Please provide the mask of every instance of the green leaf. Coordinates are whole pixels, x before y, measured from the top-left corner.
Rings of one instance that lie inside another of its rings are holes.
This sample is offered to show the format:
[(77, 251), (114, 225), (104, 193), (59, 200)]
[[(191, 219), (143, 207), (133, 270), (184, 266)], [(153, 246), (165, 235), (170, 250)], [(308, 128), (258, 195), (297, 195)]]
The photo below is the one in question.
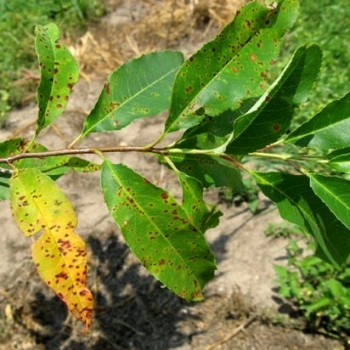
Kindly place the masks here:
[(348, 147), (350, 143), (350, 134), (348, 131), (350, 128), (350, 92), (342, 98), (334, 101), (329, 104), (321, 111), (290, 134), (285, 140), (302, 147), (311, 147), (326, 151), (333, 149), (337, 150), (343, 148)]
[(208, 155), (175, 153), (169, 155), (169, 157), (179, 170), (200, 181), (204, 187), (230, 187), (234, 193), (242, 191), (244, 187), (240, 171), (229, 161), (225, 159)]
[(60, 166), (55, 167), (51, 167), (51, 168), (45, 171), (45, 173), (49, 175), (51, 177), (56, 176), (60, 176), (71, 170), (78, 172), (86, 173), (93, 172), (101, 170), (101, 165), (93, 163), (87, 160), (81, 158), (68, 156), (66, 163)]
[(147, 269), (168, 288), (178, 295), (188, 300), (199, 300), (203, 298), (201, 290), (204, 286), (213, 276), (215, 268), (215, 262), (213, 254), (204, 238), (203, 232), (199, 231), (192, 223), (186, 213), (170, 194), (150, 183), (132, 170), (121, 164), (115, 165), (106, 160), (103, 164), (101, 176), (101, 186), (105, 201), (110, 212), (121, 229), (126, 241), (130, 248), (136, 255)]
[(238, 111), (234, 112), (229, 111), (223, 113), (220, 115), (215, 117), (205, 116), (203, 120), (197, 125), (185, 131), (180, 140), (178, 140), (175, 147), (183, 149), (198, 149), (202, 150), (209, 149), (215, 149), (225, 144), (232, 136), (231, 136), (233, 129), (233, 124), (236, 117), (239, 112)]
[(349, 147), (341, 148), (342, 149), (333, 150), (329, 153), (327, 154), (327, 158), (330, 159), (335, 158), (335, 157), (343, 155), (350, 154), (350, 145)]
[(219, 218), (222, 214), (220, 211), (216, 210), (215, 206), (210, 206), (203, 201), (203, 186), (201, 182), (194, 178), (187, 175), (187, 174), (179, 172), (178, 175), (179, 181), (182, 187), (183, 193), (182, 209), (187, 213), (188, 217), (192, 223), (199, 231), (205, 232), (207, 229), (215, 227), (219, 224)]
[(10, 195), (9, 190), (9, 180), (11, 176), (11, 174), (9, 173), (4, 173), (0, 171), (0, 200), (5, 200), (9, 199)]
[[(339, 172), (350, 173), (350, 153), (345, 153), (347, 154), (342, 154), (338, 156), (336, 156), (329, 160), (328, 165), (333, 169)], [(349, 152), (349, 150), (346, 151)]]
[(322, 297), (315, 302), (310, 304), (311, 305), (302, 306), (301, 308), (305, 310), (306, 310), (306, 317), (310, 317), (310, 314), (317, 312), (329, 306), (332, 302), (332, 300), (331, 299), (326, 297)]
[(329, 177), (321, 175), (308, 173), (307, 175), (310, 179), (310, 185), (313, 190), (318, 197), (324, 202), (337, 218), (350, 230), (350, 182), (344, 179), (335, 176)]
[[(24, 151), (24, 140), (17, 138), (16, 139), (8, 140), (0, 143), (0, 158), (5, 158), (9, 156), (9, 155), (13, 155), (21, 153)], [(9, 180), (12, 174), (4, 172), (7, 170), (11, 172), (11, 165), (4, 163), (0, 164), (4, 171), (0, 171), (0, 200), (4, 200), (9, 199), (10, 194), (9, 191)]]
[(309, 47), (304, 46), (299, 48), (294, 54), (287, 66), (276, 80), (248, 113), (238, 118), (234, 126), (234, 137), (227, 149), (227, 153), (234, 154), (247, 154), (278, 140), (286, 131), (290, 124), (296, 107), (306, 100), (319, 71), (321, 64), (322, 52), (318, 46), (313, 45)]
[(36, 38), (35, 43), (36, 51), (38, 56), (41, 73), (41, 77), (40, 84), (37, 90), (37, 96), (39, 109), (37, 134), (44, 128), (49, 125), (57, 118), (61, 115), (68, 102), (70, 92), (77, 81), (79, 76), (79, 68), (77, 63), (67, 48), (63, 44), (59, 42), (60, 35), (59, 30), (55, 24), (52, 23), (46, 26), (36, 26)]
[(276, 204), (282, 218), (295, 224), (301, 227), (315, 237), (317, 244), (317, 255), (323, 259), (331, 263), (338, 268), (345, 263), (349, 255), (350, 247), (350, 232), (336, 217), (322, 201), (318, 198), (310, 187), (308, 176), (300, 175), (300, 176), (288, 174), (270, 172), (272, 173), (250, 172), (258, 184), (264, 194), (268, 197)]
[(94, 108), (85, 120), (82, 136), (83, 137), (92, 132), (98, 132), (119, 130), (126, 126), (136, 119), (155, 115), (160, 112), (169, 108), (171, 91), (175, 75), (183, 61), (183, 57), (180, 52), (172, 51), (165, 51), (161, 52), (153, 52), (130, 61), (121, 66), (109, 76), (107, 81)]
[(329, 290), (334, 298), (339, 298), (346, 295), (346, 289), (341, 282), (333, 278), (330, 279), (324, 282), (323, 285), (330, 289)]
[(165, 133), (191, 127), (199, 123), (203, 118), (203, 114), (197, 114), (198, 108), (203, 107), (207, 115), (215, 116), (229, 109), (236, 109), (244, 99), (260, 96), (262, 92), (261, 81), (265, 76), (270, 66), (278, 55), (280, 47), (279, 39), (294, 22), (298, 12), (298, 0), (282, 0), (275, 11), (256, 2), (251, 2), (240, 9), (235, 17), (214, 40), (206, 44), (183, 64), (178, 73), (175, 80), (169, 116), (165, 125)]

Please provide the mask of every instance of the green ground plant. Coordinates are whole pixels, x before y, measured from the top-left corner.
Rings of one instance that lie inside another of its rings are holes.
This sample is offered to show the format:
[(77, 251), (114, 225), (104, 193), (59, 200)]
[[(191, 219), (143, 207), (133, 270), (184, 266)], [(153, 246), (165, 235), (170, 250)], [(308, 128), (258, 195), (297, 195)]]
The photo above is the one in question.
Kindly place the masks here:
[(337, 269), (312, 254), (315, 248), (315, 244), (308, 238), (308, 245), (304, 248), (295, 240), (290, 240), (287, 250), (288, 252), (288, 262), (286, 267), (275, 265), (275, 270), (278, 276), (277, 281), (279, 285), (279, 294), (297, 306), (305, 317), (307, 321), (307, 328), (314, 332), (321, 332), (329, 336), (340, 338), (349, 345), (350, 315), (350, 260), (341, 269)]
[[(68, 102), (69, 95), (79, 76), (78, 64), (59, 39), (60, 35), (57, 25), (37, 26), (35, 45), (39, 61), (41, 80), (37, 91), (38, 113), (36, 133), (31, 140), (17, 138), (0, 142), (0, 199), (9, 199), (14, 219), (25, 236), (33, 237), (32, 256), (41, 278), (66, 304), (71, 313), (85, 324), (85, 331), (89, 330), (92, 321), (93, 297), (86, 285), (87, 256), (84, 242), (75, 232), (77, 221), (72, 205), (54, 181), (70, 170), (81, 172), (101, 171), (101, 191), (111, 215), (119, 226), (127, 244), (149, 272), (169, 289), (184, 299), (196, 301), (203, 299), (202, 288), (213, 278), (216, 267), (215, 258), (205, 238), (205, 231), (219, 224), (220, 213), (216, 207), (203, 201), (203, 190), (210, 187), (228, 187), (234, 191), (243, 187), (242, 173), (246, 173), (255, 181), (262, 192), (274, 202), (283, 218), (301, 227), (316, 239), (316, 255), (339, 269), (346, 263), (350, 252), (350, 195), (350, 183), (343, 177), (334, 175), (350, 172), (350, 134), (346, 132), (350, 122), (350, 93), (332, 102), (302, 125), (292, 128), (292, 123), (312, 90), (321, 65), (322, 51), (318, 45), (304, 45), (298, 48), (275, 80), (268, 86), (266, 79), (269, 69), (277, 61), (282, 36), (291, 28), (297, 16), (299, 5), (298, 0), (281, 0), (265, 6), (253, 0), (239, 10), (236, 16), (215, 39), (207, 43), (186, 61), (178, 51), (153, 52), (127, 62), (109, 76), (94, 107), (85, 120), (81, 132), (66, 149), (50, 150), (39, 143), (38, 136), (61, 115)], [(97, 132), (117, 132), (137, 119), (151, 117), (165, 110), (169, 110), (162, 133), (152, 143), (142, 146), (104, 146), (93, 144), (89, 147), (79, 148), (78, 143)], [(182, 192), (182, 200), (176, 200), (173, 195), (125, 165), (109, 160), (108, 153), (135, 152), (155, 157), (175, 174)], [(166, 143), (167, 135), (180, 130), (184, 131), (175, 142)], [(82, 158), (86, 154), (95, 154), (98, 164), (93, 163)], [(270, 161), (270, 171), (259, 165)], [(306, 153), (299, 150), (310, 149)]]
[(53, 21), (58, 24), (64, 33), (75, 36), (82, 32), (86, 27), (87, 23), (93, 21), (102, 16), (105, 12), (105, 1), (90, 0), (11, 0), (11, 1), (0, 1), (0, 45), (1, 49), (0, 54), (0, 121), (5, 119), (7, 113), (11, 107), (15, 107), (20, 105), (24, 95), (36, 88), (35, 84), (17, 85), (12, 84), (22, 77), (24, 68), (37, 70), (37, 60), (35, 51), (33, 49), (34, 31), (35, 25), (49, 23)]

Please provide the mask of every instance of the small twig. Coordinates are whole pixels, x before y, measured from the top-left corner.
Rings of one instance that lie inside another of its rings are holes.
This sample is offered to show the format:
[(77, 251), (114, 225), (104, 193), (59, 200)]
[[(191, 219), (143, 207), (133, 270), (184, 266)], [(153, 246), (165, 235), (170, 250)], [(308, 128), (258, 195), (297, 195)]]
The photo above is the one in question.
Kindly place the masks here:
[(256, 315), (253, 315), (245, 322), (239, 326), (235, 328), (232, 332), (228, 334), (223, 338), (215, 343), (208, 346), (205, 350), (212, 350), (216, 348), (218, 346), (228, 341), (233, 337), (242, 331), (254, 321), (258, 318), (257, 317)]
[(18, 154), (4, 158), (0, 158), (0, 163), (5, 163), (10, 164), (17, 160), (27, 158), (44, 158), (52, 156), (75, 155), (103, 153), (126, 152), (135, 152), (152, 153), (163, 154), (168, 152), (163, 149), (147, 149), (143, 147), (131, 146), (116, 146), (114, 147), (88, 148), (74, 149), (64, 149), (49, 151), (25, 153)]

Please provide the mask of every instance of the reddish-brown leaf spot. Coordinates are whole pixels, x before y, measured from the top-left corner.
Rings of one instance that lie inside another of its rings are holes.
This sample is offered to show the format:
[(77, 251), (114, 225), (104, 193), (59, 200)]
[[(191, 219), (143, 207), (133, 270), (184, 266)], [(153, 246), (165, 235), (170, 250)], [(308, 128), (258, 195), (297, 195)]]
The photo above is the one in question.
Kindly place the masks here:
[(253, 62), (257, 61), (257, 58), (255, 54), (251, 53), (250, 52), (249, 57)]
[(105, 90), (108, 95), (110, 95), (110, 83), (106, 83), (105, 86)]
[(161, 197), (165, 200), (167, 200), (169, 197), (170, 196), (166, 193), (164, 191), (161, 195)]

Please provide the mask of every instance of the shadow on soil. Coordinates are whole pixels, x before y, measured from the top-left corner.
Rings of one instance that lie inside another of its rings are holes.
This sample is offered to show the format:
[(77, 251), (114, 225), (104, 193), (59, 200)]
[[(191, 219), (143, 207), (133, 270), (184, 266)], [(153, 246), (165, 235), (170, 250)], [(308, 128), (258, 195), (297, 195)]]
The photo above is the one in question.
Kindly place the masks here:
[[(184, 308), (189, 305), (166, 289), (160, 288), (160, 284), (153, 277), (148, 275), (132, 255), (126, 245), (118, 240), (118, 235), (111, 233), (102, 238), (89, 237), (86, 241), (91, 253), (89, 260), (89, 279), (94, 285), (90, 288), (94, 291), (95, 299), (95, 307), (92, 331), (86, 337), (81, 334), (82, 327), (72, 327), (64, 304), (56, 297), (46, 296), (40, 291), (35, 292), (26, 308), (26, 314), (31, 315), (32, 321), (37, 326), (26, 327), (30, 335), (41, 348), (47, 350), (61, 349), (68, 350), (72, 349), (76, 350), (142, 349), (162, 350), (176, 347), (189, 340), (190, 334), (185, 334), (177, 328), (177, 323), (185, 318), (197, 317), (189, 314)], [(23, 310), (19, 310), (20, 318)]]

